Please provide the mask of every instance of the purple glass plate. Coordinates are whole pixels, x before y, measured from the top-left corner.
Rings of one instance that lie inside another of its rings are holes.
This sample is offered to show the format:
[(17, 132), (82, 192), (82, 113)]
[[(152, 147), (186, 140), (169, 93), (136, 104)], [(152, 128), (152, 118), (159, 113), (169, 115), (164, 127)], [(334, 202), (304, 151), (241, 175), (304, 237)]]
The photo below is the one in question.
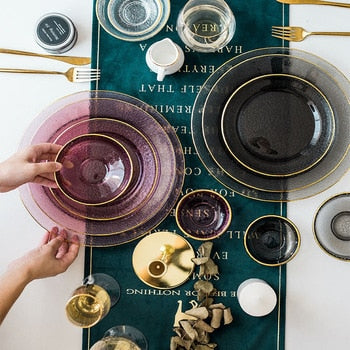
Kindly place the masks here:
[[(108, 246), (121, 244), (142, 236), (160, 223), (166, 217), (177, 201), (182, 187), (184, 176), (184, 157), (181, 145), (171, 125), (154, 109), (142, 101), (130, 96), (110, 91), (86, 91), (74, 94), (59, 100), (40, 114), (28, 129), (23, 139), (21, 147), (42, 142), (52, 142), (66, 130), (76, 123), (91, 118), (108, 118), (118, 120), (129, 124), (140, 131), (152, 144), (159, 158), (159, 169), (161, 177), (147, 203), (128, 215), (121, 218), (106, 221), (85, 219), (78, 217), (63, 209), (53, 197), (50, 190), (34, 184), (23, 185), (20, 191), (25, 206), (38, 223), (48, 229), (55, 225), (64, 226), (70, 233), (79, 233), (82, 244), (93, 246)], [(85, 210), (88, 217), (90, 208), (86, 206)], [(90, 132), (86, 129), (85, 134)]]
[(133, 161), (134, 167), (139, 176), (133, 178), (133, 182), (129, 186), (128, 191), (119, 198), (109, 204), (96, 207), (90, 207), (87, 214), (87, 207), (71, 200), (65, 196), (58, 189), (51, 189), (52, 195), (63, 209), (78, 217), (94, 220), (109, 220), (119, 218), (139, 209), (151, 196), (158, 182), (160, 176), (159, 165), (159, 159), (157, 154), (150, 143), (137, 129), (126, 123), (118, 120), (103, 118), (95, 118), (81, 121), (71, 126), (56, 138), (54, 142), (62, 145), (72, 138), (89, 130), (89, 132), (98, 132), (112, 137), (117, 139), (128, 149)]
[(64, 165), (60, 171), (55, 173), (55, 180), (60, 190), (69, 198), (81, 204), (90, 205), (100, 205), (105, 204), (114, 200), (123, 194), (127, 189), (133, 177), (133, 167), (132, 160), (127, 149), (119, 142), (115, 139), (105, 135), (92, 133), (77, 136), (63, 146), (57, 155), (56, 160)]
[(232, 217), (232, 213), (230, 205), (224, 197), (214, 191), (202, 189), (204, 190), (196, 190), (185, 195), (179, 202), (176, 209), (176, 220), (179, 227), (186, 235), (198, 240), (209, 240), (217, 237), (224, 233), (230, 225)]

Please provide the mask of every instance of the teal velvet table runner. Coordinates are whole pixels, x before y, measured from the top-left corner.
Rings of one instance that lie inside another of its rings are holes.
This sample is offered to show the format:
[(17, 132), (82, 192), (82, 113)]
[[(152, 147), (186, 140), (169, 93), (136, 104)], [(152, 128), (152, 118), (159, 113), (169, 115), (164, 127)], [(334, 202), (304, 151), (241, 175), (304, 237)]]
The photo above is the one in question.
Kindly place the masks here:
[[(235, 36), (227, 47), (214, 54), (205, 54), (193, 52), (184, 46), (177, 35), (175, 26), (177, 14), (186, 1), (180, 0), (171, 2), (171, 15), (165, 28), (156, 36), (142, 42), (126, 42), (113, 37), (104, 31), (93, 13), (93, 34), (92, 53), (93, 65), (101, 68), (101, 80), (91, 89), (111, 90), (129, 94), (142, 100), (157, 109), (174, 127), (183, 147), (186, 164), (186, 173), (182, 194), (187, 193), (192, 190), (204, 188), (219, 192), (229, 201), (233, 214), (232, 222), (226, 233), (214, 240), (212, 257), (219, 268), (219, 276), (211, 280), (218, 291), (215, 301), (220, 302), (231, 308), (234, 320), (231, 324), (220, 328), (212, 334), (211, 341), (218, 343), (218, 349), (233, 350), (263, 350), (284, 349), (285, 306), (286, 288), (286, 267), (264, 267), (251, 259), (245, 251), (243, 241), (244, 231), (250, 222), (260, 216), (268, 214), (286, 215), (286, 204), (262, 202), (244, 197), (223, 186), (210, 175), (196, 154), (192, 140), (190, 127), (192, 107), (196, 96), (201, 86), (211, 73), (223, 63), (241, 53), (261, 47), (280, 46), (281, 42), (270, 35), (272, 25), (282, 25), (288, 23), (288, 6), (284, 6), (273, 0), (228, 0), (236, 18), (237, 26)], [(98, 340), (102, 338), (105, 331), (114, 326), (127, 324), (137, 328), (145, 334), (149, 344), (149, 350), (169, 350), (170, 337), (174, 335), (173, 329), (174, 317), (180, 299), (184, 310), (191, 307), (190, 301), (197, 299), (193, 292), (194, 282), (198, 280), (197, 269), (186, 283), (176, 289), (160, 290), (147, 286), (134, 273), (131, 259), (138, 240), (120, 246), (104, 248), (86, 248), (85, 274), (100, 272), (109, 274), (118, 280), (121, 288), (121, 296), (118, 303), (100, 323), (90, 329), (83, 332), (83, 349), (88, 349)], [(240, 283), (249, 278), (261, 278), (267, 281), (276, 291), (278, 298), (277, 306), (272, 313), (265, 317), (255, 318), (244, 313), (237, 302), (236, 291)], [(185, 53), (185, 62), (180, 72), (167, 77), (161, 82), (156, 81), (156, 74), (150, 71), (146, 65), (145, 58), (146, 51), (151, 44), (165, 37), (169, 37), (183, 48)], [(165, 220), (151, 231), (171, 231), (183, 235), (176, 224), (173, 210)], [(202, 242), (187, 238), (195, 251)]]

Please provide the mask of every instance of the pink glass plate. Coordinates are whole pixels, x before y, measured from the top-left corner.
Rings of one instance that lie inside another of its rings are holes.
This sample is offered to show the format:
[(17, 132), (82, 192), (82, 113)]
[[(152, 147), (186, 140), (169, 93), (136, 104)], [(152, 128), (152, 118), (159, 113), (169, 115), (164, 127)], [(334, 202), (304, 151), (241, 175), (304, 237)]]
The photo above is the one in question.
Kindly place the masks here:
[(65, 210), (78, 217), (95, 220), (109, 220), (119, 218), (139, 209), (151, 196), (158, 182), (160, 176), (159, 159), (157, 154), (148, 140), (136, 129), (127, 123), (118, 120), (105, 118), (95, 118), (83, 120), (69, 127), (54, 140), (54, 143), (63, 144), (75, 136), (89, 132), (98, 132), (112, 137), (119, 140), (128, 150), (133, 160), (135, 171), (139, 176), (134, 178), (127, 191), (119, 198), (107, 205), (87, 208), (87, 207), (71, 200), (62, 194), (62, 192), (56, 189), (51, 189), (52, 195), (59, 205)]
[(81, 135), (74, 138), (63, 146), (57, 155), (56, 160), (64, 165), (62, 169), (55, 174), (55, 180), (60, 190), (69, 198), (81, 204), (90, 205), (100, 205), (105, 204), (114, 200), (123, 194), (127, 189), (133, 177), (133, 167), (132, 160), (127, 149), (119, 142), (115, 139), (105, 135), (91, 133), (89, 134)]
[[(40, 114), (28, 129), (23, 139), (21, 147), (42, 142), (52, 142), (67, 129), (78, 122), (95, 118), (108, 118), (118, 120), (129, 124), (134, 128), (140, 131), (151, 143), (159, 158), (159, 170), (161, 175), (147, 203), (124, 217), (107, 221), (101, 220), (82, 219), (63, 209), (52, 195), (50, 190), (34, 184), (22, 185), (21, 194), (24, 205), (39, 224), (48, 229), (55, 225), (63, 226), (71, 233), (78, 233), (82, 244), (93, 246), (108, 246), (121, 244), (137, 238), (143, 235), (159, 224), (168, 214), (178, 199), (182, 187), (184, 176), (184, 157), (181, 145), (171, 125), (154, 109), (142, 101), (130, 96), (110, 91), (86, 91), (71, 95), (59, 100)], [(87, 205), (85, 209), (88, 217), (90, 209)]]

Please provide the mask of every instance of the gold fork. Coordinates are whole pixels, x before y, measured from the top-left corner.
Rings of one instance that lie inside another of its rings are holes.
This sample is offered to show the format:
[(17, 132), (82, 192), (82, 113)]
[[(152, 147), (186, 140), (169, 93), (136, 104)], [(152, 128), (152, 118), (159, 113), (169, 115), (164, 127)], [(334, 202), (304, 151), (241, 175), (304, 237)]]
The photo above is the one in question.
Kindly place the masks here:
[(288, 4), (307, 4), (324, 5), (337, 6), (339, 7), (350, 8), (350, 4), (348, 3), (335, 2), (331, 1), (321, 0), (277, 0), (278, 2)]
[(302, 28), (303, 27), (289, 26), (272, 26), (272, 36), (284, 40), (298, 42), (304, 40), (307, 36), (314, 35), (322, 35), (343, 36), (350, 36), (350, 32), (309, 32)]
[(28, 69), (6, 68), (0, 68), (0, 72), (11, 73), (39, 74), (44, 74), (63, 75), (71, 82), (88, 82), (98, 80), (100, 79), (100, 69), (80, 68), (72, 67), (65, 72), (59, 71), (50, 71), (42, 70)]
[(2, 48), (0, 48), (0, 53), (11, 54), (29, 56), (39, 57), (52, 59), (75, 65), (85, 65), (91, 63), (91, 58), (87, 57), (63, 56), (42, 54), (26, 51), (17, 50)]

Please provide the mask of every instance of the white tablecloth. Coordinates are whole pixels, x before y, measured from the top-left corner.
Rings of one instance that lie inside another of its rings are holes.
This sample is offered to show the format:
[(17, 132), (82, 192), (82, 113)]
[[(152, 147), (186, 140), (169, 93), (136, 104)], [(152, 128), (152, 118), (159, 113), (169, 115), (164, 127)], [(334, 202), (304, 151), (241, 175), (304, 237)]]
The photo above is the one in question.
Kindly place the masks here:
[[(350, 345), (350, 333), (348, 329), (350, 322), (350, 299), (349, 263), (332, 258), (323, 252), (313, 238), (312, 225), (313, 215), (322, 202), (336, 193), (350, 191), (350, 175), (348, 175), (326, 192), (309, 199), (288, 204), (288, 215), (300, 229), (302, 237), (301, 250), (295, 258), (287, 265), (286, 350), (340, 349)], [(79, 257), (65, 274), (31, 283), (11, 310), (0, 329), (0, 350), (47, 350), (81, 350), (81, 330), (71, 325), (66, 319), (63, 306), (72, 291), (81, 281), (83, 274), (84, 251), (82, 248)], [(62, 96), (89, 88), (89, 84), (71, 84), (63, 77), (0, 74), (0, 78), (3, 82), (0, 87), (0, 102), (2, 126), (0, 130), (0, 161), (14, 153), (26, 128), (41, 110)], [(58, 2), (35, 0), (18, 2), (2, 0), (0, 15), (0, 47), (13, 48), (42, 52), (34, 40), (34, 26), (40, 15), (51, 12), (61, 12), (71, 17), (79, 32), (78, 42), (68, 54), (90, 56), (92, 1), (74, 0), (62, 0)], [(0, 272), (12, 260), (30, 250), (40, 239), (43, 230), (32, 218), (21, 203), (18, 191), (0, 195), (0, 247)], [(310, 30), (350, 30), (350, 10), (326, 6), (296, 5), (291, 7), (291, 24), (300, 25)], [(350, 38), (338, 37), (315, 37), (290, 45), (315, 53), (337, 66), (349, 79), (350, 75), (350, 61), (348, 57)], [(0, 54), (0, 67), (21, 67), (66, 70), (68, 65), (54, 61)]]

